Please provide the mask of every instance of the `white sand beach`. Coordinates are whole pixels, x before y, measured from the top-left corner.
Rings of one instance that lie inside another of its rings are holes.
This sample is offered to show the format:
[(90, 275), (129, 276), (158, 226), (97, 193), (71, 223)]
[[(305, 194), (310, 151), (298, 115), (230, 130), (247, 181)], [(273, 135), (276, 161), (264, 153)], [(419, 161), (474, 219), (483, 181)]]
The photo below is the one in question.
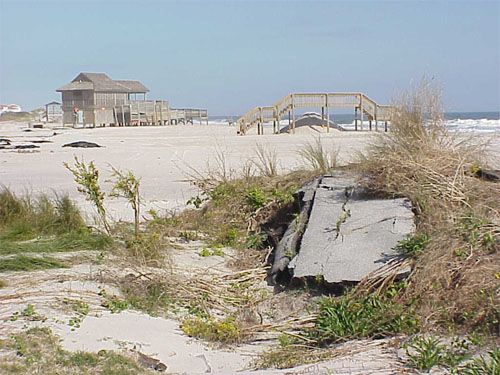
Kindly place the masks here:
[[(319, 136), (326, 149), (339, 150), (339, 163), (347, 163), (361, 151), (374, 134), (367, 132), (342, 132), (332, 128), (328, 134), (324, 129), (298, 128), (295, 135), (289, 134), (272, 135), (272, 129), (266, 129), (266, 135), (257, 136), (254, 128), (247, 136), (238, 136), (236, 127), (212, 123), (208, 125), (187, 125), (152, 127), (133, 127), (81, 129), (59, 128), (31, 129), (26, 132), (27, 124), (11, 123), (0, 123), (0, 138), (6, 138), (17, 144), (28, 144), (34, 140), (46, 140), (52, 143), (37, 143), (40, 148), (23, 150), (0, 150), (0, 184), (8, 187), (19, 195), (26, 191), (63, 194), (69, 194), (89, 215), (94, 212), (77, 189), (70, 172), (63, 165), (64, 161), (72, 165), (75, 156), (88, 162), (93, 161), (102, 174), (101, 183), (105, 191), (112, 185), (104, 181), (110, 177), (110, 167), (131, 171), (141, 179), (141, 193), (145, 205), (143, 213), (152, 208), (159, 212), (169, 209), (182, 208), (190, 197), (197, 194), (197, 190), (187, 181), (190, 173), (206, 171), (208, 163), (217, 169), (217, 153), (224, 155), (228, 167), (239, 171), (247, 161), (256, 158), (256, 145), (261, 144), (267, 149), (276, 151), (281, 170), (292, 170), (304, 163), (297, 152), (306, 142), (314, 142)], [(122, 201), (107, 201), (108, 210), (113, 219), (131, 219), (131, 212)], [(104, 147), (100, 148), (69, 148), (62, 145), (76, 141), (94, 142)]]

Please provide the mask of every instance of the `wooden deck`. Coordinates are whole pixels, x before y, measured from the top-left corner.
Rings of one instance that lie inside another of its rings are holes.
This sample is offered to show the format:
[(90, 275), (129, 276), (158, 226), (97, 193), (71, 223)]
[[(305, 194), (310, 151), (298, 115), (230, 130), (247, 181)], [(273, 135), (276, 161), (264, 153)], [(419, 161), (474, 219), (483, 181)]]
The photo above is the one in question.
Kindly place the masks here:
[(205, 109), (176, 109), (170, 108), (168, 101), (150, 100), (138, 100), (136, 101), (130, 101), (126, 104), (122, 105), (114, 106), (113, 113), (116, 125), (121, 126), (165, 125), (194, 123), (197, 118), (201, 124), (203, 120), (208, 122), (208, 111)]
[[(369, 130), (374, 130), (378, 131), (378, 123), (383, 121), (385, 130), (387, 131), (387, 122), (391, 121), (392, 113), (392, 107), (387, 105), (379, 105), (374, 101), (362, 93), (294, 93), (286, 96), (270, 107), (259, 107), (255, 108), (237, 120), (239, 127), (238, 133), (242, 135), (246, 134), (248, 130), (257, 125), (257, 133), (260, 135), (264, 133), (263, 124), (267, 122), (273, 122), (273, 134), (280, 133), (280, 122), (284, 116), (288, 115), (290, 133), (295, 134), (295, 108), (312, 108), (316, 107), (322, 109), (322, 119), (329, 119), (329, 108), (336, 107), (350, 107), (354, 108), (355, 114), (355, 130), (364, 130), (364, 124), (365, 116), (369, 124)], [(329, 122), (327, 122), (327, 131), (329, 131)], [(373, 128), (373, 121), (375, 125)]]

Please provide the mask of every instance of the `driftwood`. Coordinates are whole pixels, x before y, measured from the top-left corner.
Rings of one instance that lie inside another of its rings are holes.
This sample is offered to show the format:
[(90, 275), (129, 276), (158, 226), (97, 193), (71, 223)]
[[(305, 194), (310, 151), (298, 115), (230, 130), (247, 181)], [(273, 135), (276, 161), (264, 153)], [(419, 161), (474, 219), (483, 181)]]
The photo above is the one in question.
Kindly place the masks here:
[(308, 221), (316, 190), (321, 179), (322, 178), (316, 178), (316, 179), (302, 187), (296, 194), (301, 206), (299, 215), (290, 223), (281, 240), (275, 250), (274, 255), (274, 261), (270, 273), (271, 280), (275, 284), (280, 273), (282, 273), (287, 267), (291, 259), (297, 252), (303, 233)]

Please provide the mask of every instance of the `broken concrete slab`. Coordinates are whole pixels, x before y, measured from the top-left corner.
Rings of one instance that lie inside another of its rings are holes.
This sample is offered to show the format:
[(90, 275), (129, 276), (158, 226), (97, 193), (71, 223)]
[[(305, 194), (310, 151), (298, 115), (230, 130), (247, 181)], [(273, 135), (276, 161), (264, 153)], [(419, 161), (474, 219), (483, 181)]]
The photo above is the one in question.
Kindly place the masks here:
[(300, 204), (300, 211), (293, 223), (289, 225), (277, 247), (274, 252), (274, 261), (270, 273), (273, 283), (276, 283), (278, 277), (287, 267), (290, 261), (297, 253), (300, 240), (304, 232), (308, 220), (316, 190), (321, 179), (316, 177), (313, 181), (305, 185), (295, 193), (295, 199), (298, 199)]
[(317, 188), (307, 227), (303, 236), (298, 254), (287, 266), (292, 270), (294, 278), (314, 277), (321, 275), (327, 283), (357, 282), (378, 269), (398, 255), (394, 248), (398, 242), (414, 231), (414, 217), (409, 200), (401, 198), (393, 199), (375, 199), (361, 195), (360, 188), (356, 183), (355, 178), (344, 175), (338, 175), (334, 177), (324, 177)]

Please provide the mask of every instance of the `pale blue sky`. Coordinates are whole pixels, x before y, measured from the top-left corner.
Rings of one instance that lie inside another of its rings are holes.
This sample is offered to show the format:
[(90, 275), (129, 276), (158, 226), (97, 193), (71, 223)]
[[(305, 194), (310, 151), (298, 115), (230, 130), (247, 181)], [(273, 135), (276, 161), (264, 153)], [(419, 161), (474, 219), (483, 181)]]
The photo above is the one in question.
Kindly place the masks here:
[(255, 106), (270, 105), (289, 92), (363, 92), (380, 104), (387, 104), (394, 95), (425, 75), (444, 87), (444, 105), (448, 111), (498, 111), (500, 106), (500, 1), (494, 1), (272, 1), (75, 1), (44, 1), (0, 0), (0, 104), (16, 103), (29, 110), (61, 97), (54, 90), (73, 79), (80, 72), (106, 72), (111, 78), (139, 80), (150, 89), (149, 98), (170, 100), (173, 107), (207, 107), (211, 115), (242, 114)]

